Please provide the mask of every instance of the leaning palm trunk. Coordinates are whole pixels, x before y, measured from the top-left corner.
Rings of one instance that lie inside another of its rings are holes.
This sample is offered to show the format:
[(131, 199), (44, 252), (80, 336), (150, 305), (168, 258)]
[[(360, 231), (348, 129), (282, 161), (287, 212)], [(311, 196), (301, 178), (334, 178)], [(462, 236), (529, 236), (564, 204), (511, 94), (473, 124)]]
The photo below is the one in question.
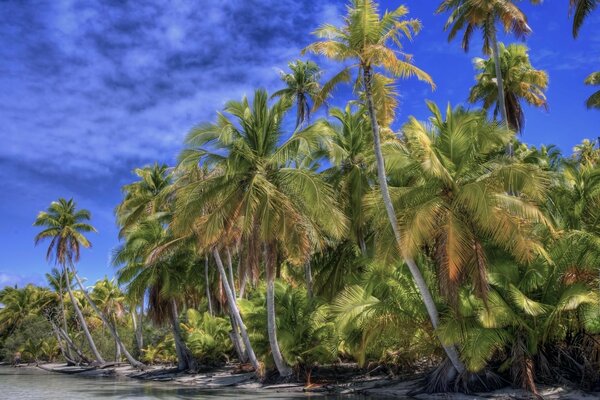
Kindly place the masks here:
[[(131, 314), (132, 322), (135, 336), (136, 344), (136, 352), (137, 356), (142, 355), (143, 345), (142, 317), (143, 311), (140, 312), (139, 316), (134, 305), (132, 305)], [(138, 320), (139, 317), (139, 322)]]
[[(63, 329), (68, 335), (68, 330), (64, 300), (64, 294), (62, 284), (63, 283), (59, 281), (59, 303), (61, 316), (61, 320), (63, 325)], [(71, 353), (71, 350), (67, 344), (66, 348), (66, 352), (65, 357), (68, 357), (69, 359), (73, 359), (73, 357)], [(66, 279), (70, 279), (67, 276)]]
[(210, 287), (209, 280), (209, 274), (208, 270), (209, 268), (209, 264), (208, 257), (205, 257), (205, 266), (204, 270), (205, 278), (206, 294), (208, 305), (208, 309), (210, 316), (214, 315), (213, 310), (212, 304)]
[(49, 319), (49, 321), (53, 328), (60, 338), (64, 340), (68, 348), (72, 349), (82, 362), (89, 363), (89, 359), (84, 355), (80, 348), (75, 345), (67, 334), (67, 333), (62, 330), (53, 320)]
[[(77, 303), (72, 290), (70, 283), (67, 278), (66, 283), (67, 290), (72, 304), (76, 314), (83, 330), (88, 343), (97, 363), (101, 364), (105, 364), (104, 360), (97, 348), (89, 330), (87, 324), (83, 315)], [(68, 271), (66, 265), (62, 267), (67, 275)]]
[(233, 270), (232, 256), (229, 248), (226, 249), (227, 253), (227, 258), (228, 266), (229, 278), (230, 286), (234, 296), (234, 298), (237, 297), (236, 294), (234, 277)]
[(87, 301), (109, 330), (117, 346), (123, 353), (130, 364), (132, 366), (136, 368), (143, 368), (144, 364), (134, 358), (129, 352), (126, 348), (121, 339), (116, 328), (106, 317), (96, 305), (87, 292), (74, 268), (72, 266), (72, 271), (75, 278)]
[[(507, 111), (504, 84), (501, 68), (500, 52), (497, 37), (495, 26), (494, 26), (491, 37), (492, 45), (492, 50), (495, 66), (495, 71), (497, 83), (498, 93), (498, 102), (502, 119), (508, 130), (509, 127), (508, 113)], [(511, 157), (513, 154), (512, 142), (509, 142), (507, 149), (507, 152)]]
[(72, 356), (70, 354), (70, 349), (66, 341), (63, 344), (63, 339), (60, 334), (56, 325), (51, 321), (50, 320), (52, 328), (52, 329), (57, 341), (57, 343), (60, 349), (61, 353), (66, 361), (68, 365), (76, 365), (76, 363)]
[(224, 285), (228, 303), (231, 311), (236, 322), (244, 342), (246, 354), (257, 374), (260, 373), (260, 366), (257, 359), (250, 341), (249, 336), (238, 309), (235, 297), (233, 295), (231, 288), (227, 282), (227, 277), (223, 263), (218, 250), (213, 247), (212, 253), (217, 265), (218, 270), (223, 280), (226, 284)]
[(183, 371), (189, 370), (190, 371), (197, 371), (198, 367), (197, 363), (191, 352), (183, 339), (180, 326), (178, 310), (176, 301), (172, 298), (171, 303), (171, 320), (173, 333), (178, 361), (178, 370)]
[(275, 274), (277, 258), (275, 245), (271, 243), (265, 246), (266, 265), (267, 285), (266, 301), (267, 303), (267, 327), (269, 342), (273, 358), (278, 371), (281, 377), (287, 377), (291, 375), (292, 371), (283, 358), (278, 344), (277, 337), (276, 319), (274, 297), (275, 297), (274, 288)]
[[(369, 116), (371, 121), (374, 144), (374, 150), (377, 163), (378, 179), (381, 191), (388, 218), (392, 227), (397, 244), (400, 248), (401, 240), (401, 236), (394, 207), (392, 203), (387, 184), (383, 154), (381, 149), (379, 128), (374, 109), (372, 94), (371, 80), (372, 76), (370, 67), (365, 66), (363, 69), (363, 75), (364, 87), (367, 101)], [(403, 255), (404, 261), (407, 265), (409, 269), (426, 307), (434, 330), (436, 330), (439, 324), (439, 315), (431, 293), (419, 268), (413, 259)], [(442, 343), (444, 350), (458, 373), (462, 373), (465, 369), (456, 349), (454, 346), (447, 346)]]

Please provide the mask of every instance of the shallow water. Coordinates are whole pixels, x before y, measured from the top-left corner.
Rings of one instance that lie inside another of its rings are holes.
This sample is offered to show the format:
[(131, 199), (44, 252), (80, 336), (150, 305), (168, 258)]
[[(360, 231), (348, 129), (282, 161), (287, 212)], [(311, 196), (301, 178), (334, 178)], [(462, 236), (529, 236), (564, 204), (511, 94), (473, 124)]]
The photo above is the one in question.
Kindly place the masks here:
[(81, 377), (70, 375), (54, 374), (27, 368), (0, 367), (0, 399), (39, 400), (57, 399), (62, 400), (97, 399), (134, 399), (138, 400), (151, 399), (169, 400), (174, 399), (192, 399), (196, 400), (211, 399), (305, 399), (309, 398), (316, 399), (372, 400), (375, 398), (363, 396), (327, 396), (307, 395), (295, 393), (271, 393), (244, 391), (232, 389), (225, 389), (219, 390), (183, 387), (165, 383), (138, 381), (125, 378), (101, 378)]

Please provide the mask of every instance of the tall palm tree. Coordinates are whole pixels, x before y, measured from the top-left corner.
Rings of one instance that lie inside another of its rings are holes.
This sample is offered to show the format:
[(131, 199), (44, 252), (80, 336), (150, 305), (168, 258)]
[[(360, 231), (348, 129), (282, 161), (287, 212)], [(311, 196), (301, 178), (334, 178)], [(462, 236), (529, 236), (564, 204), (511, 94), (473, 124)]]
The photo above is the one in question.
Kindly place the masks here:
[[(353, 66), (358, 68), (360, 81), (364, 90), (372, 131), (374, 151), (376, 159), (379, 185), (389, 221), (392, 227), (396, 243), (401, 247), (402, 239), (393, 205), (389, 193), (380, 141), (380, 131), (374, 105), (372, 88), (374, 68), (381, 67), (393, 76), (403, 78), (414, 76), (432, 85), (433, 83), (429, 75), (412, 64), (409, 56), (400, 54), (388, 46), (390, 42), (400, 46), (400, 40), (406, 37), (411, 39), (413, 34), (419, 31), (421, 26), (420, 21), (405, 18), (409, 10), (402, 6), (391, 12), (386, 12), (381, 18), (376, 2), (369, 0), (353, 0), (348, 10), (343, 27), (325, 25), (315, 32), (316, 36), (323, 39), (308, 46), (305, 50), (322, 55), (337, 61), (353, 60), (359, 63)], [(415, 261), (405, 255), (404, 260), (408, 266), (426, 305), (432, 323), (435, 329), (439, 321), (439, 314), (430, 291), (424, 278)], [(455, 369), (460, 373), (464, 368), (454, 347), (445, 346), (445, 350)]]
[(371, 166), (374, 162), (373, 147), (370, 123), (364, 108), (353, 110), (350, 104), (344, 109), (332, 108), (328, 114), (336, 120), (331, 125), (334, 133), (332, 150), (329, 156), (332, 167), (324, 171), (326, 178), (339, 194), (340, 202), (344, 207), (350, 226), (351, 239), (359, 246), (364, 256), (367, 251), (366, 238), (369, 229), (368, 218), (364, 212), (364, 197), (371, 189), (371, 185), (376, 181), (376, 176), (372, 173)]
[(590, 13), (596, 9), (600, 4), (600, 0), (569, 0), (570, 11), (573, 15), (573, 37), (577, 38), (581, 27), (582, 27), (583, 23)]
[[(434, 103), (428, 103), (432, 116), (427, 122), (420, 122), (413, 118), (403, 127), (406, 144), (403, 162), (399, 162), (399, 168), (390, 170), (390, 177), (402, 181), (401, 186), (392, 188), (392, 197), (399, 211), (399, 227), (405, 239), (403, 252), (416, 257), (424, 248), (436, 264), (441, 293), (455, 306), (460, 286), (468, 279), (484, 300), (488, 287), (487, 276), (488, 257), (486, 246), (501, 248), (522, 263), (530, 262), (544, 252), (542, 244), (533, 239), (531, 231), (535, 224), (548, 222), (536, 203), (545, 202), (548, 179), (535, 165), (505, 159), (503, 149), (513, 134), (495, 123), (488, 121), (485, 112), (469, 112), (460, 107), (452, 110), (449, 105), (445, 117)], [(518, 191), (519, 196), (506, 194)]]
[(321, 94), (322, 88), (319, 82), (322, 72), (318, 65), (312, 61), (307, 61), (297, 60), (288, 64), (291, 73), (280, 72), (281, 80), (285, 83), (287, 87), (272, 94), (272, 97), (286, 97), (296, 104), (297, 111), (296, 122), (296, 128), (301, 125), (310, 121), (311, 109), (311, 101), (314, 105), (314, 99)]
[[(90, 296), (107, 320), (111, 326), (111, 328), (116, 330), (118, 325), (123, 323), (126, 316), (127, 311), (125, 307), (126, 298), (125, 296), (114, 280), (110, 280), (107, 278), (97, 281), (94, 285)], [(121, 347), (115, 339), (115, 361), (119, 362), (121, 358)]]
[[(503, 121), (508, 124), (508, 113), (505, 98), (503, 77), (501, 69), (500, 52), (497, 34), (497, 27), (499, 23), (506, 33), (512, 33), (518, 38), (523, 38), (531, 32), (526, 16), (516, 5), (514, 0), (443, 0), (436, 12), (440, 13), (451, 12), (444, 29), (450, 29), (448, 40), (454, 39), (459, 32), (464, 30), (462, 44), (463, 50), (468, 51), (472, 36), (476, 29), (481, 29), (483, 36), (483, 53), (492, 55), (494, 60), (500, 112)], [(541, 0), (531, 0), (536, 5)]]
[(148, 217), (157, 213), (165, 211), (166, 204), (165, 198), (168, 193), (167, 189), (172, 182), (172, 178), (168, 167), (164, 164), (159, 165), (156, 163), (151, 166), (135, 169), (134, 172), (140, 179), (123, 187), (124, 197), (123, 201), (116, 207), (115, 212), (118, 222), (121, 227), (120, 235), (124, 235), (125, 232), (136, 224)]
[[(71, 199), (58, 198), (58, 201), (52, 202), (48, 209), (39, 213), (33, 226), (45, 227), (42, 231), (35, 236), (35, 245), (48, 238), (50, 242), (46, 256), (47, 260), (54, 259), (55, 263), (61, 266), (65, 275), (69, 274), (70, 268), (79, 260), (81, 247), (88, 248), (92, 246), (84, 234), (96, 231), (94, 227), (86, 222), (91, 218), (90, 211), (83, 209), (77, 210), (75, 202)], [(80, 308), (74, 296), (69, 280), (65, 279), (66, 287), (72, 304), (91, 350), (96, 361), (101, 364), (105, 363), (96, 346)]]
[[(58, 295), (60, 311), (60, 318), (62, 323), (62, 327), (65, 334), (68, 335), (68, 329), (66, 313), (64, 299), (67, 282), (64, 282), (68, 279), (73, 280), (72, 274), (68, 273), (64, 273), (64, 271), (60, 271), (56, 268), (52, 268), (51, 272), (46, 274), (46, 279), (50, 288), (55, 291)], [(73, 358), (70, 347), (67, 344), (66, 349), (66, 356), (72, 360)]]
[[(549, 79), (546, 71), (536, 69), (531, 65), (526, 45), (512, 44), (507, 47), (500, 42), (499, 46), (501, 75), (505, 86), (504, 91), (508, 125), (514, 131), (522, 133), (524, 127), (525, 117), (521, 102), (524, 101), (531, 106), (548, 108), (544, 91), (548, 88)], [(500, 104), (498, 97), (498, 81), (496, 77), (496, 66), (493, 58), (486, 59), (476, 58), (474, 62), (475, 68), (479, 73), (476, 77), (476, 83), (471, 89), (469, 101), (473, 103), (482, 101), (484, 110), (488, 110), (493, 107), (495, 116), (499, 114)]]
[[(586, 106), (591, 109), (593, 108), (600, 109), (600, 90), (598, 90), (589, 97), (586, 102)], [(585, 84), (593, 86), (600, 86), (600, 72), (596, 72), (589, 75), (585, 80)]]
[(158, 325), (170, 324), (172, 329), (175, 342), (179, 370), (197, 370), (197, 363), (184, 341), (180, 326), (179, 315), (179, 309), (190, 269), (193, 265), (193, 258), (189, 251), (172, 251), (157, 257), (151, 257), (156, 249), (173, 240), (162, 224), (154, 219), (149, 219), (134, 226), (126, 235), (125, 242), (115, 250), (113, 257), (113, 265), (120, 267), (117, 274), (118, 282), (127, 286), (130, 297), (139, 301), (148, 295), (148, 315)]
[[(272, 355), (280, 375), (284, 377), (291, 375), (291, 370), (283, 358), (277, 340), (276, 319), (274, 297), (274, 284), (279, 255), (285, 255), (292, 264), (303, 264), (315, 240), (327, 236), (341, 236), (345, 227), (343, 215), (336, 206), (332, 190), (314, 170), (302, 167), (301, 158), (323, 146), (329, 135), (328, 127), (320, 122), (296, 131), (283, 144), (284, 132), (282, 128), (285, 115), (291, 106), (290, 100), (284, 97), (269, 107), (267, 93), (263, 90), (256, 90), (252, 104), (246, 97), (240, 102), (230, 101), (216, 123), (200, 125), (187, 136), (188, 149), (181, 155), (182, 163), (195, 165), (201, 163), (219, 172), (178, 192), (178, 201), (175, 224), (192, 231), (211, 248), (225, 282), (227, 278), (218, 251), (219, 244), (232, 235), (239, 235), (246, 244), (246, 263), (257, 264), (262, 253), (267, 276), (267, 312), (269, 340)], [(228, 296), (231, 289), (225, 287)]]

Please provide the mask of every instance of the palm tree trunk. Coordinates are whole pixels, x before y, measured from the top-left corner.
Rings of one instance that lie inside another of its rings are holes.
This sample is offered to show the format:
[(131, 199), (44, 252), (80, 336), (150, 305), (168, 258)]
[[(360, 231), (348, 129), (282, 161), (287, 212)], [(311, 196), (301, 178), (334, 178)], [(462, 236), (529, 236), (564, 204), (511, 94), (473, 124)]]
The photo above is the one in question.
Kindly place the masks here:
[(121, 361), (121, 348), (119, 344), (119, 342), (115, 337), (115, 362), (118, 363)]
[(229, 280), (233, 294), (234, 298), (237, 297), (236, 293), (234, 275), (233, 276), (232, 256), (229, 247), (226, 248), (227, 256), (228, 268), (229, 276)]
[(108, 328), (115, 342), (122, 351), (128, 361), (130, 365), (136, 368), (143, 368), (144, 364), (134, 358), (129, 352), (126, 348), (121, 339), (115, 326), (112, 325), (108, 319), (101, 311), (96, 305), (89, 295), (78, 275), (72, 266), (72, 271), (77, 282), (86, 299), (107, 328)]
[(307, 295), (309, 299), (312, 299), (313, 295), (313, 280), (312, 275), (311, 264), (310, 260), (305, 263), (304, 268), (305, 266), (305, 277), (307, 289)]
[(171, 299), (171, 319), (174, 338), (176, 350), (178, 358), (178, 369), (181, 371), (197, 371), (198, 368), (197, 363), (191, 352), (185, 343), (181, 331), (177, 306), (175, 299)]
[(80, 348), (75, 345), (72, 341), (70, 337), (69, 338), (66, 332), (65, 332), (56, 324), (50, 318), (49, 321), (54, 329), (58, 334), (65, 342), (68, 348), (72, 349), (77, 355), (81, 361), (85, 363), (89, 363), (89, 359), (84, 355)]
[(60, 334), (54, 322), (50, 321), (52, 328), (53, 332), (55, 335), (58, 344), (61, 351), (61, 353), (65, 359), (68, 365), (75, 365), (76, 363), (73, 358), (70, 354), (70, 349), (67, 343), (63, 339)]
[[(503, 78), (501, 68), (500, 52), (495, 25), (492, 24), (491, 40), (492, 44), (492, 53), (494, 61), (498, 92), (498, 102), (501, 114), (502, 119), (508, 130), (509, 128), (508, 115), (507, 111), (505, 94)], [(507, 152), (511, 157), (513, 154), (512, 142), (509, 142)]]
[[(68, 328), (65, 309), (64, 300), (64, 294), (62, 284), (63, 283), (59, 281), (59, 303), (61, 315), (61, 319), (63, 326), (64, 331), (68, 334)], [(69, 359), (73, 359), (73, 357), (71, 353), (71, 350), (67, 344), (66, 349), (66, 354), (65, 354)], [(70, 278), (68, 276), (64, 278), (66, 279)]]
[[(401, 247), (401, 234), (399, 229), (393, 204), (390, 196), (386, 178), (384, 160), (381, 148), (379, 128), (374, 108), (372, 94), (371, 79), (372, 77), (370, 67), (363, 67), (363, 75), (364, 87), (367, 101), (369, 116), (371, 121), (374, 144), (374, 150), (377, 163), (378, 179), (382, 196), (388, 217), (398, 246)], [(434, 331), (439, 326), (439, 314), (431, 293), (423, 276), (419, 268), (414, 260), (403, 255), (404, 260), (408, 267), (424, 302), (430, 318)], [(442, 344), (447, 355), (458, 373), (462, 373), (465, 369), (461, 360), (455, 347)]]
[(136, 343), (136, 353), (138, 357), (142, 354), (143, 346), (143, 341), (142, 320), (142, 316), (143, 312), (140, 312), (139, 316), (134, 305), (131, 311), (131, 315), (134, 332)]
[(281, 377), (287, 377), (291, 375), (292, 371), (285, 361), (281, 353), (277, 339), (277, 333), (275, 307), (274, 296), (275, 298), (274, 287), (277, 260), (276, 247), (273, 243), (265, 245), (267, 287), (266, 299), (267, 305), (267, 327), (269, 342), (273, 358), (278, 371)]
[[(101, 364), (105, 364), (105, 362), (98, 350), (92, 337), (84, 317), (78, 305), (74, 296), (68, 277), (67, 277), (66, 281), (66, 285), (67, 289), (70, 299), (79, 321), (81, 325), (88, 343), (97, 363)], [(68, 274), (67, 266), (63, 266), (65, 274)]]
[[(238, 309), (236, 301), (230, 286), (226, 283), (225, 289), (226, 294), (230, 309), (233, 315), (239, 329), (245, 345), (246, 353), (256, 373), (260, 373), (260, 367), (248, 335), (247, 330), (244, 324)], [(227, 281), (227, 276), (219, 252), (216, 248), (212, 248), (212, 253), (217, 265), (217, 267), (221, 276), (225, 282)]]
[(208, 273), (209, 264), (208, 257), (205, 257), (205, 270), (204, 268), (205, 278), (206, 294), (208, 305), (208, 311), (211, 316), (214, 315), (213, 310), (212, 304), (210, 287), (209, 280), (209, 271)]

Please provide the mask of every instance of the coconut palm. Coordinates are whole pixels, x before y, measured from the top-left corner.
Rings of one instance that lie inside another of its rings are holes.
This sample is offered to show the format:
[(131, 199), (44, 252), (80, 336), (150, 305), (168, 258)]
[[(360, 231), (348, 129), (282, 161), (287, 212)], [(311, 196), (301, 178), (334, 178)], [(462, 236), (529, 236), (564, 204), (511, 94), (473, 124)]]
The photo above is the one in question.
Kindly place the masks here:
[[(45, 227), (42, 231), (35, 236), (35, 245), (46, 239), (51, 241), (46, 254), (47, 261), (53, 259), (55, 263), (61, 266), (65, 275), (69, 274), (70, 268), (79, 260), (81, 247), (88, 248), (92, 246), (84, 234), (96, 231), (94, 227), (86, 222), (91, 218), (90, 211), (83, 209), (77, 210), (75, 201), (62, 198), (52, 202), (48, 209), (39, 213), (33, 226)], [(65, 279), (66, 287), (72, 304), (96, 362), (104, 365), (104, 360), (98, 350), (80, 308), (75, 299), (69, 280)], [(75, 272), (71, 271), (75, 277)]]
[(120, 235), (122, 235), (135, 224), (156, 213), (165, 211), (165, 197), (167, 194), (167, 189), (171, 183), (172, 179), (168, 167), (164, 164), (159, 165), (156, 163), (151, 166), (135, 169), (134, 172), (139, 178), (136, 182), (123, 186), (124, 198), (122, 202), (116, 207), (115, 212), (117, 216), (118, 222), (121, 227)]
[[(572, 238), (564, 237), (553, 245), (556, 264), (548, 264), (542, 259), (527, 267), (514, 263), (497, 255), (489, 270), (490, 290), (486, 304), (466, 290), (462, 293), (460, 311), (445, 320), (440, 329), (442, 336), (452, 342), (461, 341), (462, 354), (470, 371), (481, 371), (493, 357), (509, 370), (514, 384), (537, 394), (536, 375), (545, 376), (553, 381), (565, 379), (571, 367), (580, 374), (578, 379), (582, 379), (586, 373), (595, 374), (587, 359), (592, 357), (581, 344), (573, 345), (571, 335), (564, 327), (571, 326), (576, 332), (598, 333), (597, 321), (599, 317), (600, 301), (597, 290), (597, 280), (589, 280), (579, 267), (586, 268), (592, 267), (579, 264), (576, 260), (581, 259), (581, 246), (575, 252), (568, 250), (576, 245)], [(593, 266), (589, 271), (594, 278)]]
[(596, 9), (600, 3), (600, 1), (596, 0), (569, 0), (570, 11), (573, 15), (573, 37), (577, 38), (581, 27), (582, 27), (583, 23), (590, 13)]
[[(400, 47), (402, 38), (410, 38), (421, 29), (420, 21), (405, 18), (409, 10), (404, 6), (380, 16), (376, 2), (369, 0), (353, 0), (348, 9), (344, 24), (341, 28), (326, 24), (314, 32), (316, 36), (323, 39), (308, 46), (305, 50), (322, 55), (337, 61), (358, 61), (359, 79), (364, 91), (372, 130), (374, 151), (376, 159), (379, 185), (388, 217), (397, 243), (401, 246), (402, 240), (397, 223), (395, 210), (389, 194), (381, 145), (380, 132), (373, 99), (373, 76), (375, 68), (380, 67), (395, 77), (404, 78), (413, 76), (434, 86), (429, 75), (412, 64), (410, 57), (388, 47), (390, 42)], [(434, 328), (438, 326), (439, 315), (431, 293), (414, 259), (404, 257), (428, 310)], [(457, 371), (462, 372), (464, 368), (455, 349), (447, 346), (445, 350)]]
[[(52, 268), (51, 272), (46, 274), (46, 279), (50, 288), (58, 295), (60, 310), (60, 317), (62, 324), (62, 328), (65, 334), (68, 336), (68, 329), (64, 298), (65, 294), (66, 286), (66, 279), (70, 279), (72, 285), (73, 278), (71, 273), (66, 274), (56, 268)], [(65, 356), (72, 360), (73, 358), (70, 347), (67, 344), (66, 348), (66, 352)]]
[[(90, 297), (97, 306), (108, 321), (112, 328), (116, 330), (119, 324), (122, 324), (125, 319), (127, 311), (125, 307), (126, 300), (125, 296), (114, 280), (110, 280), (107, 278), (97, 281), (94, 285)], [(115, 341), (115, 361), (119, 362), (121, 358), (121, 347), (117, 341)]]
[[(524, 127), (525, 117), (521, 102), (523, 101), (532, 106), (548, 108), (546, 97), (544, 93), (548, 86), (548, 74), (542, 70), (536, 70), (530, 63), (527, 46), (517, 44), (512, 44), (507, 47), (500, 42), (499, 47), (500, 68), (503, 81), (508, 125), (512, 130), (522, 133)], [(494, 109), (494, 117), (499, 114), (500, 105), (498, 99), (498, 81), (496, 77), (496, 66), (493, 58), (486, 59), (476, 58), (474, 64), (477, 71), (476, 83), (471, 89), (469, 101), (473, 103), (482, 101), (484, 110)]]
[(291, 73), (280, 72), (281, 80), (285, 83), (287, 87), (272, 94), (272, 97), (286, 97), (296, 104), (297, 113), (296, 120), (296, 127), (310, 121), (311, 108), (311, 104), (317, 96), (321, 95), (322, 88), (319, 82), (322, 72), (317, 64), (312, 61), (307, 61), (297, 60), (288, 64)]
[[(589, 97), (586, 102), (586, 106), (591, 109), (593, 108), (600, 109), (600, 90), (598, 90)], [(585, 84), (592, 86), (600, 86), (600, 72), (596, 72), (589, 75), (585, 80)]]
[[(217, 247), (232, 235), (239, 235), (246, 246), (246, 264), (257, 265), (262, 253), (266, 270), (267, 286), (267, 312), (269, 341), (274, 361), (281, 376), (286, 377), (292, 373), (282, 356), (277, 339), (274, 293), (275, 275), (280, 255), (285, 255), (291, 264), (304, 264), (314, 243), (327, 235), (337, 237), (343, 233), (345, 225), (343, 216), (336, 206), (332, 190), (315, 171), (302, 167), (301, 157), (323, 146), (330, 134), (326, 124), (318, 122), (295, 132), (283, 144), (284, 132), (281, 126), (292, 102), (284, 97), (269, 107), (267, 93), (263, 90), (256, 90), (252, 104), (246, 97), (240, 102), (231, 101), (226, 105), (224, 114), (220, 114), (216, 124), (204, 124), (193, 130), (187, 137), (188, 148), (181, 156), (182, 164), (203, 164), (219, 172), (178, 192), (178, 202), (175, 225), (194, 231), (212, 251), (220, 271), (226, 276)], [(229, 297), (230, 289), (225, 287)]]
[[(453, 40), (460, 31), (464, 31), (461, 45), (465, 51), (468, 51), (472, 36), (476, 29), (481, 29), (483, 36), (483, 53), (492, 54), (494, 61), (500, 112), (503, 121), (508, 124), (508, 112), (505, 100), (505, 90), (501, 68), (499, 43), (497, 37), (497, 27), (499, 23), (506, 33), (512, 33), (518, 38), (523, 38), (531, 32), (526, 16), (517, 6), (514, 0), (443, 0), (436, 12), (441, 13), (449, 12), (450, 14), (444, 29), (450, 30), (448, 40)], [(541, 0), (530, 0), (535, 4)]]
[(441, 293), (455, 305), (460, 286), (467, 280), (472, 283), (478, 294), (484, 299), (488, 288), (487, 275), (488, 256), (486, 246), (502, 248), (522, 263), (527, 263), (544, 253), (543, 246), (532, 237), (531, 229), (538, 223), (549, 224), (537, 205), (544, 203), (548, 179), (536, 166), (505, 158), (502, 150), (513, 135), (494, 122), (489, 122), (484, 112), (471, 112), (459, 107), (455, 109), (448, 107), (445, 117), (434, 103), (428, 102), (432, 117), (425, 123), (412, 118), (403, 128), (406, 144), (404, 162), (399, 161), (398, 169), (390, 169), (390, 179), (402, 181), (400, 186), (392, 188), (392, 197), (395, 207), (399, 210), (398, 222), (401, 233), (405, 239), (403, 253), (415, 257), (424, 249), (435, 262)]
[(128, 295), (132, 298), (140, 301), (148, 295), (148, 316), (158, 325), (170, 324), (172, 329), (175, 342), (179, 370), (197, 370), (197, 363), (184, 341), (179, 320), (179, 310), (184, 291), (194, 259), (190, 251), (172, 251), (162, 254), (158, 257), (151, 257), (152, 253), (158, 248), (173, 240), (162, 224), (154, 219), (149, 219), (134, 226), (126, 235), (125, 242), (116, 249), (113, 256), (113, 265), (120, 267), (117, 273), (118, 283), (127, 285)]
[(363, 109), (353, 110), (351, 105), (347, 105), (345, 109), (332, 108), (328, 113), (336, 121), (331, 124), (334, 135), (332, 140), (333, 144), (329, 156), (332, 167), (324, 171), (326, 178), (340, 195), (340, 203), (344, 205), (346, 214), (350, 223), (352, 239), (359, 245), (363, 254), (367, 253), (366, 242), (366, 237), (368, 233), (367, 217), (364, 213), (363, 198), (370, 190), (376, 178), (372, 172), (371, 166), (374, 162), (372, 138), (370, 134), (371, 129), (367, 114)]

